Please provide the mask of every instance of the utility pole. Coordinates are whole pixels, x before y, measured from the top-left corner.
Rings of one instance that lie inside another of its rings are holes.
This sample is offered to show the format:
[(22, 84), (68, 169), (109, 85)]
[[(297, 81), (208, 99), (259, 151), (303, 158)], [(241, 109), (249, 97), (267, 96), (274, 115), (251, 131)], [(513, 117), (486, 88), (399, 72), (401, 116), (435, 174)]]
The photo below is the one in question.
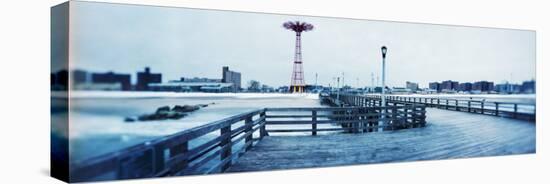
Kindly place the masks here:
[(343, 71), (342, 74), (342, 89), (345, 85), (345, 75)]
[(317, 86), (318, 82), (317, 84), (318, 80), (318, 73), (315, 73), (315, 88), (317, 91), (318, 85)]
[(374, 85), (374, 72), (371, 72), (370, 75), (371, 88), (373, 91), (374, 93), (374, 87), (375, 89), (376, 85)]
[(339, 102), (339, 98), (340, 88), (339, 90), (340, 86), (339, 83), (340, 85), (340, 77), (338, 77), (337, 80), (337, 88), (336, 86), (337, 92), (337, 99), (336, 97), (337, 101), (338, 102)]

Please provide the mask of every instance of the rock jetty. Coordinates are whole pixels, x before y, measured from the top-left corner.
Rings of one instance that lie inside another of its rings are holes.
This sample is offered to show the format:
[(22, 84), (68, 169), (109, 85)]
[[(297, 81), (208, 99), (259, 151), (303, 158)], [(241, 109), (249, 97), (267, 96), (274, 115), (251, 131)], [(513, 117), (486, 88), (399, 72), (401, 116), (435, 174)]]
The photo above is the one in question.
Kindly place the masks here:
[(215, 103), (212, 103), (208, 104), (186, 105), (175, 105), (174, 107), (170, 108), (170, 106), (163, 106), (156, 109), (155, 113), (141, 115), (136, 118), (132, 117), (127, 117), (123, 120), (126, 122), (145, 121), (164, 120), (168, 120), (170, 119), (175, 120), (180, 119), (186, 116), (190, 113), (209, 106), (210, 105), (214, 104)]

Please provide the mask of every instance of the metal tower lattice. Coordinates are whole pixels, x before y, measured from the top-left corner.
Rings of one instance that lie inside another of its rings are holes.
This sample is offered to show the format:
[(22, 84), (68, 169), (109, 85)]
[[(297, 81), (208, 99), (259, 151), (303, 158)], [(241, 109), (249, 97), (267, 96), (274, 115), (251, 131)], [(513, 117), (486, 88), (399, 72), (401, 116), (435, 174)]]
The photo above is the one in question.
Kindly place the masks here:
[(302, 60), (301, 45), (301, 33), (305, 31), (309, 31), (313, 29), (313, 25), (303, 22), (296, 21), (294, 22), (287, 22), (282, 25), (286, 28), (293, 31), (296, 33), (296, 43), (294, 60), (293, 69), (291, 80), (290, 91), (294, 93), (299, 93), (304, 92), (305, 83), (304, 78), (304, 73)]

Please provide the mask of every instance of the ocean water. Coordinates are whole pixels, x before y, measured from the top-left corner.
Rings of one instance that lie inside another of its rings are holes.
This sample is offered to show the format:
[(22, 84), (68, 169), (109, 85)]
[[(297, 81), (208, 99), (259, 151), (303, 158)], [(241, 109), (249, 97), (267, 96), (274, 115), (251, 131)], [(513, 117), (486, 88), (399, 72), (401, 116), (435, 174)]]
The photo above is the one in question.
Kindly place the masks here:
[[(134, 145), (189, 129), (234, 115), (261, 108), (270, 107), (320, 107), (321, 105), (316, 94), (257, 94), (241, 93), (237, 94), (231, 93), (216, 94), (208, 93), (170, 93), (148, 92), (71, 92), (69, 136), (68, 134), (71, 161), (81, 161), (93, 157), (115, 151)], [(198, 110), (179, 120), (171, 120), (124, 122), (124, 117), (133, 117), (145, 114), (154, 113), (159, 106), (187, 105), (205, 104), (212, 104), (207, 107)], [(199, 142), (204, 142), (217, 135), (201, 136)]]

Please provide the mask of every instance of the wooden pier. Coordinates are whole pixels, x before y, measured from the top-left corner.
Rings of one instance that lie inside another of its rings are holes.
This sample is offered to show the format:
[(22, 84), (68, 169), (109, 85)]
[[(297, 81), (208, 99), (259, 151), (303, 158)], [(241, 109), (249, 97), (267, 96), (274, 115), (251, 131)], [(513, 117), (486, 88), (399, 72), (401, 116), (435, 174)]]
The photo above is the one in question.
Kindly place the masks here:
[(267, 136), (229, 168), (228, 172), (255, 171), (283, 169), (335, 166), (359, 164), (396, 162), (409, 161), (462, 158), (516, 154), (535, 153), (536, 149), (536, 135), (535, 124), (521, 120), (439, 109), (429, 108), (427, 112), (427, 126), (423, 128), (409, 129), (361, 134), (341, 134), (317, 136)]
[[(217, 173), (226, 171), (238, 158), (271, 133), (310, 132), (314, 137), (319, 132), (350, 133), (359, 133), (376, 132), (382, 130), (393, 130), (422, 127), (426, 125), (425, 107), (420, 105), (400, 105), (389, 107), (348, 107), (326, 108), (265, 108), (241, 114), (194, 128), (169, 136), (140, 144), (135, 146), (80, 162), (71, 164), (71, 182), (140, 178), (177, 175), (187, 175)], [(273, 128), (279, 125), (306, 125), (311, 128)], [(330, 128), (317, 128), (317, 125), (330, 124), (337, 125)], [(212, 137), (205, 141), (208, 136)]]
[[(528, 121), (478, 113), (452, 111), (439, 108), (426, 108), (431, 105), (392, 99), (384, 107), (376, 97), (341, 95), (339, 99), (330, 99), (344, 107), (264, 108), (240, 114), (128, 148), (80, 162), (72, 162), (70, 182), (74, 182), (203, 174), (226, 172), (252, 171), (374, 163), (471, 157), (529, 153), (535, 153), (535, 124)], [(300, 136), (284, 134), (301, 133)], [(332, 125), (327, 128), (320, 125)]]
[[(476, 100), (470, 100), (447, 98), (419, 97), (393, 96), (389, 94), (386, 98), (386, 102), (390, 104), (397, 103), (426, 105), (428, 107), (433, 107), (441, 109), (465, 112), (496, 116), (533, 121), (536, 119), (536, 104), (492, 101)], [(337, 105), (344, 106), (344, 105), (351, 106), (372, 106), (376, 105), (381, 106), (381, 95), (367, 95), (347, 94), (331, 94), (328, 100)]]

